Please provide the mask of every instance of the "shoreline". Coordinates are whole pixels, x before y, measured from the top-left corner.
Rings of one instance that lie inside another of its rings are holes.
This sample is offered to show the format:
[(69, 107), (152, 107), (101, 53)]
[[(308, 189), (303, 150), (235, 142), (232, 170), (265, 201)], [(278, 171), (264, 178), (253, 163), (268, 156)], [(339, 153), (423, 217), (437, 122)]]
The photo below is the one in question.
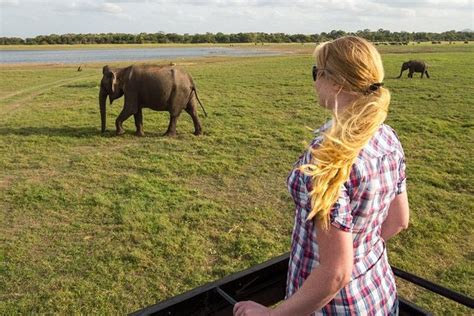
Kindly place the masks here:
[[(92, 44), (70, 45), (40, 45), (30, 46), (24, 45), (0, 46), (0, 51), (27, 51), (24, 47), (28, 47), (30, 52), (39, 51), (46, 47), (48, 51), (61, 50), (65, 50), (66, 46), (70, 50), (75, 50), (88, 49), (92, 50), (115, 49), (136, 49), (169, 48), (216, 48), (220, 47), (259, 51), (263, 51), (271, 53), (267, 55), (263, 54), (248, 55), (236, 56), (238, 55), (202, 56), (182, 56), (174, 58), (154, 58), (139, 60), (117, 60), (81, 62), (74, 63), (56, 62), (27, 62), (5, 63), (0, 62), (0, 68), (31, 67), (76, 67), (80, 64), (94, 67), (100, 65), (108, 64), (112, 65), (117, 64), (123, 65), (133, 63), (137, 64), (156, 63), (162, 64), (171, 63), (179, 64), (200, 63), (211, 63), (238, 58), (252, 58), (275, 57), (293, 55), (298, 56), (312, 56), (315, 47), (315, 43), (308, 44), (292, 43), (274, 43), (261, 45), (247, 44), (223, 44), (212, 44), (207, 43), (203, 44)], [(447, 43), (434, 45), (430, 44), (418, 44), (414, 43), (407, 46), (394, 46), (380, 45), (376, 47), (382, 55), (402, 54), (411, 53), (409, 54), (443, 53), (459, 53), (463, 52), (474, 53), (474, 41), (464, 45), (464, 43), (455, 45)]]
[(262, 44), (248, 43), (176, 43), (147, 43), (143, 44), (61, 44), (41, 45), (37, 44), (33, 45), (0, 45), (0, 51), (14, 51), (21, 50), (25, 51), (46, 50), (72, 50), (95, 49), (101, 50), (102, 49), (112, 49), (116, 48), (125, 49), (170, 48), (210, 47), (214, 48), (219, 47), (230, 48), (241, 48), (268, 49), (269, 47), (288, 46), (315, 46), (315, 43), (306, 43), (303, 45), (300, 43), (264, 43)]
[(53, 63), (49, 62), (43, 63), (0, 63), (0, 69), (9, 69), (33, 67), (36, 68), (66, 68), (77, 69), (78, 65), (90, 68), (101, 68), (106, 64), (112, 67), (122, 67), (126, 65), (152, 64), (164, 65), (172, 63), (177, 66), (187, 66), (199, 64), (209, 64), (223, 62), (228, 62), (232, 60), (239, 59), (271, 58), (276, 58), (290, 55), (289, 54), (281, 54), (277, 55), (245, 56), (197, 56), (179, 59), (158, 59), (136, 60), (103, 61), (98, 61), (82, 63)]
[[(251, 42), (253, 43), (154, 43), (132, 44), (128, 43), (120, 44), (47, 44), (43, 45), (37, 44), (29, 45), (25, 44), (5, 45), (0, 45), (0, 51), (13, 51), (58, 50), (79, 50), (88, 49), (95, 50), (120, 48), (121, 49), (171, 48), (207, 47), (215, 48), (218, 47), (230, 48), (228, 47), (239, 48), (268, 49), (272, 48), (282, 49), (284, 50), (290, 48), (303, 48), (315, 47), (318, 43), (314, 42), (300, 43), (257, 43)], [(433, 44), (430, 42), (419, 42), (408, 42), (408, 45), (388, 45), (388, 42), (372, 42), (380, 48), (384, 48), (402, 46), (429, 47), (452, 46), (457, 45), (462, 46), (467, 45), (472, 46), (474, 42), (470, 41), (466, 44), (462, 41), (442, 41), (438, 44)]]
[[(278, 56), (294, 53), (294, 49), (282, 49), (282, 47), (270, 46), (262, 48), (249, 45), (237, 46), (213, 45), (185, 45), (181, 46), (169, 45), (147, 45), (143, 46), (139, 44), (137, 45), (109, 45), (111, 46), (97, 45), (92, 46), (86, 45), (82, 45), (71, 47), (67, 47), (54, 45), (45, 50), (41, 50), (42, 46), (31, 47), (29, 50), (19, 49), (17, 51), (18, 46), (5, 50), (0, 49), (0, 67), (12, 65), (70, 65), (104, 63), (121, 63), (129, 61), (137, 63), (156, 61), (164, 62), (168, 61), (173, 62), (194, 59), (237, 58), (253, 57)], [(103, 58), (103, 52), (108, 52), (109, 59)], [(20, 54), (24, 54), (25, 58), (17, 58), (12, 56), (24, 56)]]

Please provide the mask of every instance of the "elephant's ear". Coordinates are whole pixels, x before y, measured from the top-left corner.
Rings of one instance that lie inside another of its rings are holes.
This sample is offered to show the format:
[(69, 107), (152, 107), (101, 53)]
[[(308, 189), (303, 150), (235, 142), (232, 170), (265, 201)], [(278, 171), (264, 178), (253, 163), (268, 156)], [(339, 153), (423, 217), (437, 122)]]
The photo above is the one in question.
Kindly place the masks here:
[(110, 77), (109, 73), (110, 75), (111, 71), (108, 65), (105, 65), (103, 68), (103, 75), (109, 75)]

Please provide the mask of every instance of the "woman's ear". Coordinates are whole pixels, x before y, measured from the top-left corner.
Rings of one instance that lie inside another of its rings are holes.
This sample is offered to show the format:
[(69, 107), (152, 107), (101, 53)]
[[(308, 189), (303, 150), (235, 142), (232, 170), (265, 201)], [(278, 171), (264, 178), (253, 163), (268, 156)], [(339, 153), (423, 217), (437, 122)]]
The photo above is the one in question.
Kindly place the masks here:
[(336, 83), (333, 81), (331, 81), (332, 86), (334, 86), (337, 90), (338, 88), (338, 90), (342, 88), (342, 86), (341, 85)]
[(343, 91), (344, 87), (342, 85), (338, 84), (331, 80), (331, 82), (330, 86), (334, 93), (338, 94), (339, 93)]

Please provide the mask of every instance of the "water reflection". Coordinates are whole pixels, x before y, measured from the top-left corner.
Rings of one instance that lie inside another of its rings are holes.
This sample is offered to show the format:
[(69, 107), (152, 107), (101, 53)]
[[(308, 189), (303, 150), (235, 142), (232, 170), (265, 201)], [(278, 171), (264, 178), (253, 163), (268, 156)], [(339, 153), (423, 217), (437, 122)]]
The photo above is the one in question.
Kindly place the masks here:
[(181, 48), (142, 48), (138, 49), (132, 48), (104, 49), (57, 50), (28, 50), (0, 51), (0, 63), (6, 64), (15, 63), (79, 63), (109, 61), (131, 61), (155, 59), (171, 59), (189, 57), (216, 56), (254, 56), (259, 55), (263, 56), (276, 55), (278, 53), (253, 49), (244, 49), (225, 47), (185, 47)]

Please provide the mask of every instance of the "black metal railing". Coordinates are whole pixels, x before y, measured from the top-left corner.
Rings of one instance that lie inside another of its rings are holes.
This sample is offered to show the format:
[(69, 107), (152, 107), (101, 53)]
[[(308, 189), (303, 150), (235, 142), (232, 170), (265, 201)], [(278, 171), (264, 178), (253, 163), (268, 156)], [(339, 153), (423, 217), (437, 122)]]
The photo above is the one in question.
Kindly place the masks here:
[[(233, 306), (237, 301), (252, 300), (267, 306), (273, 305), (284, 299), (285, 292), (289, 252), (266, 262), (207, 284), (138, 311), (131, 314), (135, 316), (142, 315), (172, 316), (191, 315), (202, 315), (223, 316), (232, 315)], [(473, 299), (396, 268), (392, 267), (396, 276), (469, 307), (473, 309)], [(400, 315), (431, 315), (431, 313), (413, 303), (400, 297)]]

